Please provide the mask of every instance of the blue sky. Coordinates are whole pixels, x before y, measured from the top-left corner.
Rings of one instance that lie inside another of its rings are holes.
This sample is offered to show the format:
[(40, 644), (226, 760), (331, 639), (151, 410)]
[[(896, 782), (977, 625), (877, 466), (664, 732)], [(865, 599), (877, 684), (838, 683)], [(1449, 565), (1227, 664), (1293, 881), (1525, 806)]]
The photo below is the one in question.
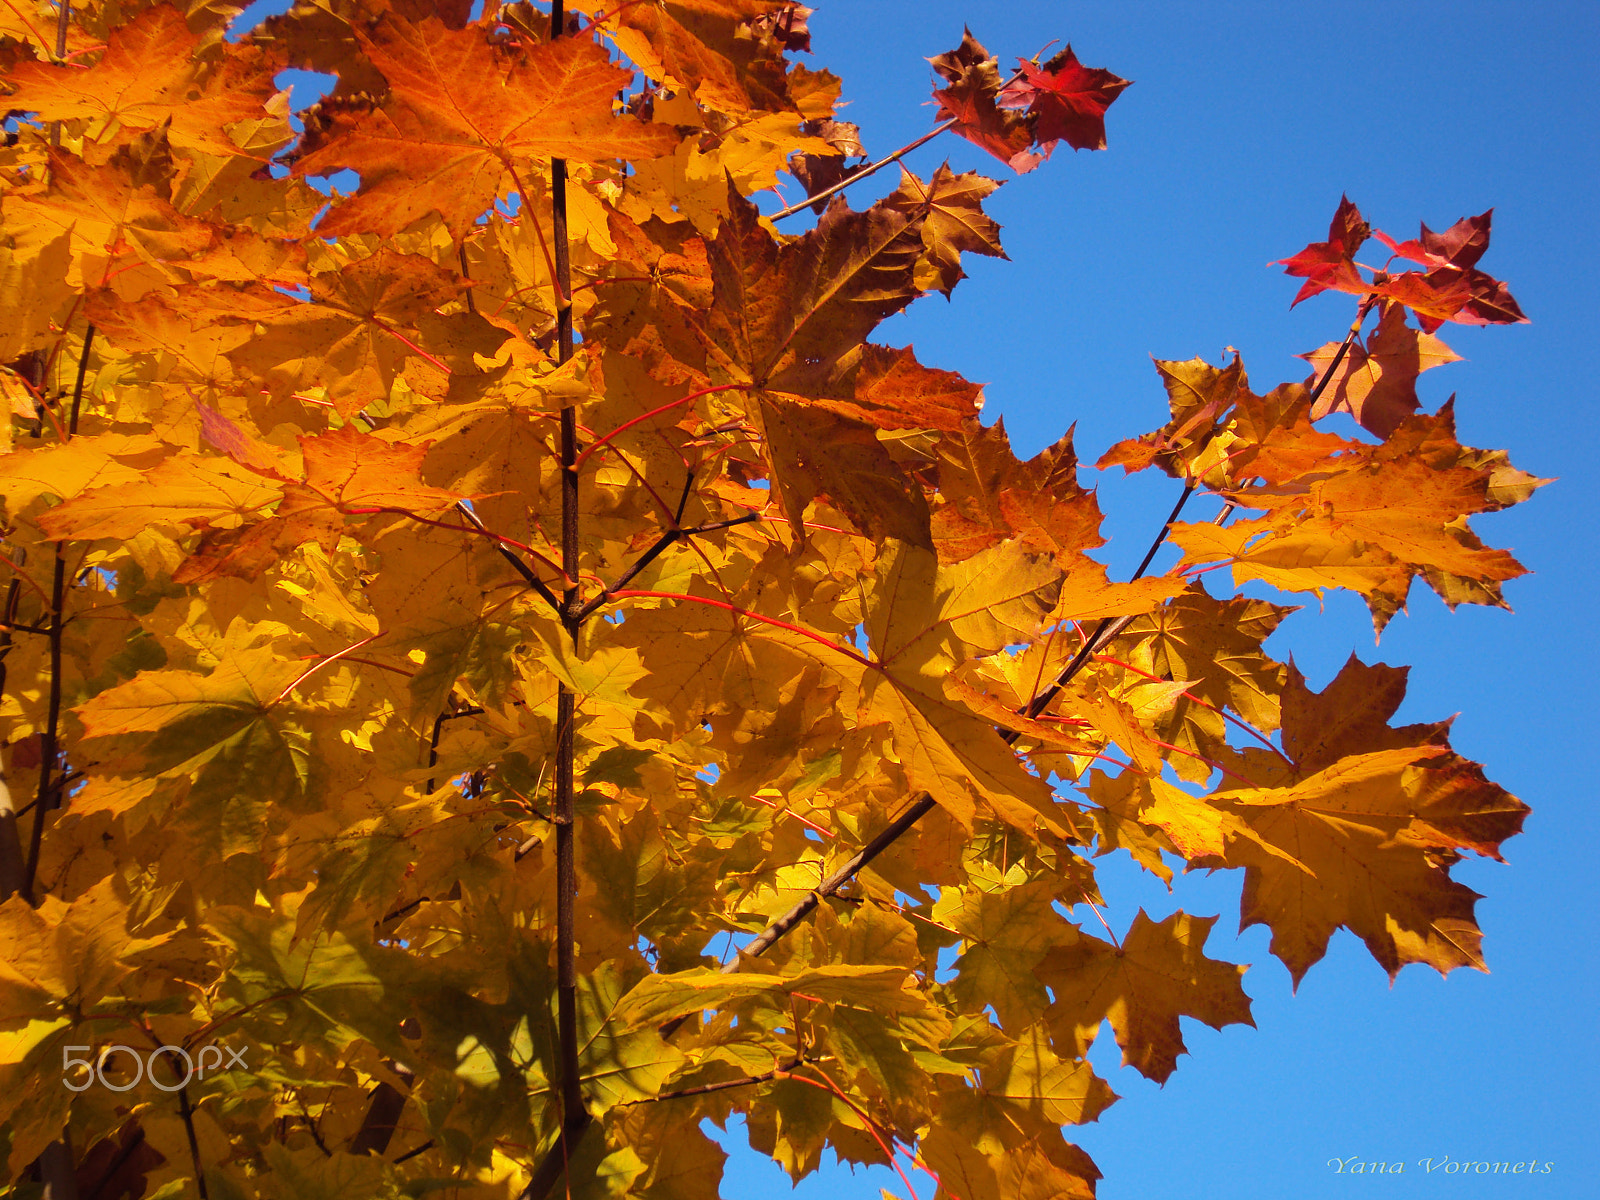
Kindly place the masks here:
[[(1600, 1195), (1600, 1157), (1594, 1150), (1597, 980), (1589, 849), (1598, 831), (1593, 767), (1596, 484), (1590, 457), (1596, 394), (1584, 361), (1600, 313), (1596, 245), (1600, 7), (1592, 4), (1163, 3), (982, 5), (944, 0), (859, 0), (822, 6), (811, 21), (815, 62), (839, 72), (869, 154), (886, 154), (932, 125), (926, 58), (956, 45), (964, 23), (1003, 61), (1069, 40), (1082, 61), (1136, 81), (1109, 111), (1107, 153), (1058, 153), (1022, 178), (949, 134), (915, 153), (910, 164), (924, 176), (943, 160), (1010, 180), (990, 202), (1012, 262), (973, 259), (951, 302), (930, 297), (879, 330), (878, 340), (916, 343), (921, 359), (988, 383), (985, 416), (1003, 415), (1020, 454), (1038, 450), (1076, 421), (1080, 456), (1091, 462), (1113, 441), (1158, 425), (1165, 401), (1149, 357), (1222, 359), (1224, 346), (1239, 348), (1258, 391), (1309, 373), (1295, 355), (1342, 336), (1353, 305), (1326, 295), (1289, 310), (1296, 284), (1265, 264), (1322, 237), (1342, 192), (1396, 237), (1495, 207), (1493, 240), (1483, 266), (1508, 281), (1532, 325), (1441, 331), (1465, 361), (1429, 373), (1420, 389), (1429, 408), (1456, 391), (1462, 442), (1509, 449), (1518, 466), (1557, 480), (1523, 507), (1476, 523), (1491, 544), (1510, 546), (1535, 573), (1506, 587), (1516, 613), (1464, 608), (1452, 614), (1421, 585), (1376, 648), (1364, 605), (1339, 594), (1290, 618), (1268, 646), (1322, 687), (1348, 655), (1414, 667), (1402, 721), (1458, 716), (1454, 744), (1534, 808), (1523, 835), (1505, 846), (1508, 865), (1468, 860), (1454, 874), (1476, 890), (1491, 975), (1407, 967), (1393, 987), (1354, 937), (1341, 932), (1295, 996), (1260, 927), (1236, 938), (1239, 872), (1178, 878), (1173, 895), (1135, 869), (1102, 872), (1119, 932), (1138, 909), (1223, 914), (1207, 947), (1212, 956), (1256, 964), (1245, 978), (1258, 1026), (1216, 1032), (1185, 1018), (1189, 1056), (1163, 1090), (1124, 1068), (1107, 1030), (1090, 1058), (1123, 1098), (1096, 1123), (1071, 1132), (1103, 1169), (1102, 1200), (1160, 1197)], [(1176, 495), (1175, 483), (1095, 472), (1112, 539), (1106, 559), (1126, 578)], [(804, 1182), (794, 1195), (849, 1200), (900, 1187), (891, 1173), (832, 1171)], [(1553, 1162), (1551, 1173), (1515, 1179), (1428, 1172), (1419, 1159)], [(787, 1193), (786, 1179), (769, 1166), (740, 1158), (722, 1189), (732, 1199)], [(1349, 1157), (1405, 1163), (1405, 1174), (1356, 1179), (1327, 1165)]]
[[(1113, 924), (1125, 929), (1136, 910), (1223, 915), (1208, 945), (1212, 956), (1256, 964), (1245, 978), (1259, 1028), (1184, 1026), (1191, 1052), (1163, 1090), (1123, 1068), (1108, 1032), (1090, 1056), (1123, 1099), (1094, 1124), (1071, 1132), (1103, 1169), (1102, 1200), (1155, 1196), (1592, 1196), (1600, 1193), (1600, 1156), (1594, 1151), (1597, 981), (1588, 850), (1598, 835), (1593, 777), (1595, 560), (1594, 389), (1584, 362), (1600, 313), (1596, 245), (1600, 5), (1573, 3), (1124, 3), (1094, 7), (1021, 0), (1002, 6), (940, 0), (837, 0), (812, 17), (814, 63), (837, 71), (870, 154), (884, 155), (932, 126), (927, 57), (955, 46), (965, 24), (1005, 61), (1069, 40), (1082, 60), (1136, 81), (1110, 111), (1108, 153), (1067, 150), (1024, 178), (948, 134), (908, 160), (925, 177), (941, 160), (1010, 180), (990, 202), (1012, 262), (973, 259), (951, 302), (929, 297), (881, 329), (878, 340), (916, 344), (922, 360), (988, 383), (986, 416), (1003, 415), (1019, 453), (1032, 453), (1076, 423), (1080, 455), (1091, 463), (1109, 443), (1159, 424), (1165, 401), (1149, 357), (1223, 359), (1224, 346), (1239, 348), (1258, 392), (1308, 373), (1295, 355), (1343, 335), (1352, 302), (1329, 294), (1289, 310), (1296, 284), (1265, 264), (1322, 237), (1342, 192), (1396, 237), (1495, 207), (1493, 243), (1482, 266), (1509, 283), (1532, 325), (1441, 331), (1465, 361), (1425, 375), (1420, 389), (1429, 408), (1456, 391), (1462, 442), (1509, 449), (1518, 466), (1558, 480), (1521, 508), (1477, 522), (1487, 541), (1512, 548), (1535, 573), (1506, 587), (1516, 614), (1471, 608), (1451, 614), (1424, 588), (1375, 648), (1365, 606), (1339, 594), (1290, 618), (1268, 646), (1322, 687), (1348, 655), (1414, 667), (1402, 721), (1458, 716), (1454, 744), (1535, 809), (1503, 865), (1468, 860), (1454, 874), (1477, 891), (1491, 976), (1408, 967), (1393, 986), (1352, 935), (1340, 934), (1295, 996), (1260, 927), (1235, 938), (1239, 872), (1179, 878), (1170, 897), (1158, 882), (1107, 858), (1103, 878)], [(1109, 514), (1107, 559), (1118, 578), (1129, 574), (1177, 492), (1169, 479), (1088, 474)], [(800, 1185), (796, 1197), (853, 1200), (903, 1190), (891, 1172), (830, 1169)], [(739, 1200), (789, 1193), (786, 1176), (745, 1149), (732, 1161), (722, 1195)], [(1514, 1180), (1426, 1171), (1422, 1159), (1535, 1161), (1551, 1172)], [(1327, 1165), (1347, 1158), (1405, 1164), (1405, 1174), (1357, 1180)], [(893, 184), (888, 171), (851, 193), (857, 208)]]

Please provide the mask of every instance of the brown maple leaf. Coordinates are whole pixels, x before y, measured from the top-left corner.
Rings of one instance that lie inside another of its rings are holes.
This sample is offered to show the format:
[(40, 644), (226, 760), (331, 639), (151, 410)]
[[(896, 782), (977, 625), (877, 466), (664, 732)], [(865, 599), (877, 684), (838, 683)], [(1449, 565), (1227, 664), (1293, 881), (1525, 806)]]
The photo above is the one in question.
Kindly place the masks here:
[(967, 29), (962, 42), (956, 49), (927, 60), (948, 85), (932, 94), (939, 107), (938, 120), (955, 119), (954, 131), (993, 154), (1021, 174), (1033, 170), (1046, 156), (1033, 151), (1034, 139), (1033, 117), (998, 106), (1002, 85), (997, 61)]
[(921, 227), (925, 253), (913, 277), (917, 287), (939, 291), (949, 297), (955, 284), (966, 276), (960, 265), (960, 254), (967, 251), (1003, 259), (1007, 258), (999, 242), (1000, 226), (982, 210), (981, 202), (1000, 186), (999, 182), (971, 172), (956, 175), (945, 162), (926, 184), (903, 167), (901, 186), (885, 203), (924, 216)]
[(920, 294), (914, 272), (925, 251), (921, 228), (927, 216), (891, 198), (859, 214), (838, 201), (811, 232), (781, 245), (761, 224), (755, 206), (730, 191), (730, 214), (707, 249), (713, 284), (713, 304), (678, 315), (699, 344), (709, 374), (740, 389), (746, 411), (767, 439), (775, 494), (798, 532), (806, 504), (822, 493), (870, 533), (928, 545), (926, 501), (876, 438), (874, 429), (953, 428), (976, 411), (974, 390), (953, 386), (948, 373), (929, 372), (908, 355), (861, 345), (874, 326)]

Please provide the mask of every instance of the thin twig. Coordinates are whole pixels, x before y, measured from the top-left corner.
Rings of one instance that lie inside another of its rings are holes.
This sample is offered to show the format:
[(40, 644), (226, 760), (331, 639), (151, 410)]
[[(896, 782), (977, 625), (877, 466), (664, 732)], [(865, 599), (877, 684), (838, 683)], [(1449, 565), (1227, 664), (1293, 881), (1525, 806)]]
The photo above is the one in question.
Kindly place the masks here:
[(83, 1200), (98, 1200), (108, 1184), (127, 1163), (145, 1142), (143, 1127), (135, 1125), (133, 1135), (111, 1161), (99, 1179)]
[(76, 435), (78, 429), (81, 401), (84, 387), (90, 349), (96, 332), (94, 326), (91, 322), (87, 326), (81, 350), (73, 396), (69, 417), (68, 429), (69, 435)]
[[(561, 603), (549, 588), (522, 559), (517, 556), (505, 542), (494, 535), (489, 535), (495, 538), (497, 547), (502, 556), (518, 573), (535, 593), (544, 599), (558, 615), (561, 611)], [(489, 533), (480, 518), (463, 502), (458, 502), (457, 511), (481, 532)]]
[(1359, 305), (1357, 315), (1339, 348), (1310, 395), (1310, 402), (1313, 407), (1331, 381), (1333, 376), (1353, 345), (1367, 316), (1376, 302), (1377, 296), (1369, 296)]
[[(428, 765), (430, 769), (437, 765), (438, 757), (438, 750), (443, 724), (448, 720), (482, 714), (485, 710), (480, 707), (470, 705), (462, 709), (442, 712), (437, 716), (433, 725), (430, 741)], [(426, 790), (430, 795), (435, 789), (435, 779), (430, 776), (426, 783)]]
[(432, 1138), (428, 1140), (404, 1154), (398, 1156), (393, 1160), (393, 1164), (397, 1165), (419, 1155), (432, 1148), (436, 1144)]
[(296, 1096), (302, 1117), (315, 1144), (327, 1158), (332, 1158), (332, 1153), (322, 1139), (317, 1123), (311, 1116), (305, 1104), (304, 1096)]
[(726, 1090), (754, 1086), (781, 1078), (809, 1060), (797, 1056), (781, 1066), (763, 1074), (694, 1087), (637, 1099), (619, 1102), (618, 1107), (623, 1107), (707, 1095)]
[(608, 602), (663, 552), (676, 542), (699, 534), (731, 528), (763, 519), (761, 513), (751, 513), (738, 518), (710, 523), (687, 529), (671, 529), (660, 536), (620, 578), (579, 609), (577, 616), (580, 622), (586, 620), (597, 609)]
[[(465, 248), (465, 239), (458, 246), (458, 260), (463, 278), (470, 278)], [(467, 287), (464, 292), (466, 304), (469, 312), (473, 315), (479, 315), (473, 287)]]
[[(1116, 637), (1135, 618), (1127, 616), (1119, 618), (1102, 618), (1066, 667), (1049, 688), (1033, 697), (1021, 714), (1030, 718), (1036, 717), (1045, 710), (1067, 684), (1078, 674), (1097, 651)], [(1195, 490), (1197, 484), (1192, 480), (1187, 482), (1179, 498), (1131, 578), (1132, 582), (1142, 578)]]
[[(66, 565), (64, 543), (57, 541), (54, 550), (48, 633), (49, 645), (50, 678), (46, 725), (40, 736), (40, 773), (27, 860), (20, 892), (29, 904), (35, 904), (34, 888), (42, 847), (43, 831), (52, 791), (52, 776), (57, 769), (62, 692), (64, 606), (66, 598)], [(93, 339), (93, 329), (90, 325), (83, 342), (72, 401), (68, 439), (75, 433), (86, 375), (88, 353)], [(68, 5), (63, 1), (57, 44), (64, 48)]]
[[(563, 1172), (573, 1149), (591, 1121), (582, 1096), (577, 1019), (576, 921), (575, 900), (577, 889), (574, 768), (576, 695), (562, 682), (557, 685), (555, 808), (557, 1008), (559, 1075), (562, 1121), (558, 1137), (560, 1168)], [(567, 582), (559, 611), (566, 634), (575, 646), (579, 635), (579, 462), (575, 407), (568, 405), (560, 413), (560, 477), (562, 568)], [(558, 301), (556, 329), (558, 366), (567, 363), (574, 355), (567, 203), (567, 162), (559, 158), (551, 160), (552, 237), (554, 254), (554, 285)], [(550, 36), (552, 43), (565, 34), (564, 0), (552, 0)]]
[[(787, 207), (771, 215), (768, 219), (774, 221), (793, 215), (819, 202), (827, 199), (858, 181), (868, 177), (960, 123), (958, 117), (951, 117), (930, 131), (887, 156), (859, 170), (831, 186), (808, 196), (806, 200)], [(1020, 68), (1002, 85), (1002, 89), (1023, 76), (1024, 72)]]
[(193, 1111), (188, 1096), (187, 1085), (178, 1090), (181, 1117), (185, 1128), (195, 1174), (195, 1179), (200, 1200), (210, 1200), (201, 1162), (197, 1137), (193, 1122)]
[(868, 177), (930, 141), (957, 124), (959, 119), (952, 117), (937, 126), (932, 130), (890, 154), (833, 185), (809, 196), (804, 200), (770, 215), (769, 219), (775, 221), (795, 214), (831, 197), (856, 182)]

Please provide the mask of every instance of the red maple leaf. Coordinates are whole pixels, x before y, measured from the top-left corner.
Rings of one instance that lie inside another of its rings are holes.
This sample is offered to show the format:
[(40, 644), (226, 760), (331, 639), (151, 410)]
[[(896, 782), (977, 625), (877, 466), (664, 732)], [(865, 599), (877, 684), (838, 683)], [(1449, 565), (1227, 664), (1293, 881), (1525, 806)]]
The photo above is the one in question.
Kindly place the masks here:
[(1430, 332), (1446, 320), (1467, 324), (1518, 323), (1527, 321), (1505, 284), (1475, 267), (1489, 245), (1492, 209), (1474, 217), (1463, 217), (1442, 233), (1435, 233), (1423, 222), (1419, 238), (1398, 242), (1380, 231), (1373, 234), (1395, 254), (1428, 268), (1426, 273), (1409, 271), (1385, 280), (1374, 280), (1376, 293), (1401, 302), (1416, 311), (1425, 331)]
[(1064, 140), (1076, 150), (1106, 149), (1104, 113), (1130, 82), (1102, 68), (1086, 68), (1079, 62), (1070, 45), (1040, 68), (1027, 60), (1018, 60), (1022, 77), (1011, 82), (999, 93), (999, 105), (1026, 110), (1035, 117), (1034, 134), (1047, 158), (1057, 142)]
[(1354, 204), (1342, 196), (1325, 242), (1310, 244), (1294, 256), (1276, 261), (1276, 265), (1284, 265), (1287, 274), (1307, 279), (1290, 306), (1330, 288), (1363, 296), (1372, 290), (1357, 270), (1354, 255), (1371, 234), (1370, 227)]

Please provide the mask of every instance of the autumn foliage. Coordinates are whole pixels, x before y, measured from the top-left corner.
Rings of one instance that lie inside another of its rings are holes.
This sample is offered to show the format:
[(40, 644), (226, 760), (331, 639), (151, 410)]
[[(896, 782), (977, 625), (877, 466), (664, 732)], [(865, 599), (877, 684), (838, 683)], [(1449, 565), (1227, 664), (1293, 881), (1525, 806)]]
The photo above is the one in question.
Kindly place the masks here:
[[(859, 131), (835, 116), (840, 80), (805, 64), (807, 10), (785, 0), (577, 0), (565, 10), (404, 0), (308, 0), (231, 42), (232, 6), (11, 2), (0, 8), (0, 93), (9, 112), (0, 166), (3, 440), (0, 884), (0, 1176), (25, 1192), (75, 1175), (85, 1195), (227, 1197), (713, 1197), (725, 1155), (700, 1127), (742, 1113), (752, 1142), (799, 1179), (824, 1153), (927, 1175), (947, 1200), (1091, 1196), (1099, 1171), (1062, 1133), (1115, 1100), (1084, 1058), (1104, 1021), (1135, 1068), (1164, 1082), (1184, 1051), (1179, 1018), (1250, 1024), (1242, 967), (1205, 956), (1214, 917), (1105, 911), (1094, 860), (1119, 848), (1170, 884), (1177, 869), (1243, 869), (1241, 925), (1262, 924), (1296, 982), (1348, 928), (1384, 968), (1482, 966), (1472, 892), (1449, 875), (1464, 852), (1494, 857), (1528, 810), (1450, 748), (1447, 721), (1394, 727), (1407, 673), (1355, 658), (1320, 692), (1261, 646), (1294, 608), (1236, 591), (1359, 592), (1381, 633), (1419, 578), (1448, 604), (1495, 604), (1523, 568), (1468, 521), (1526, 499), (1541, 481), (1456, 439), (1452, 406), (1420, 410), (1418, 373), (1454, 359), (1440, 328), (1524, 319), (1505, 285), (1482, 271), (1490, 214), (1397, 242), (1342, 201), (1327, 238), (1282, 261), (1304, 299), (1329, 290), (1357, 298), (1349, 334), (1307, 354), (1311, 377), (1256, 391), (1240, 362), (1157, 361), (1171, 420), (1109, 449), (1098, 465), (1173, 477), (1172, 568), (1114, 581), (1094, 557), (1102, 516), (1068, 439), (1021, 461), (966, 379), (869, 337), (884, 318), (963, 279), (963, 254), (1003, 255), (983, 176), (902, 166), (883, 199), (853, 209), (843, 187), (872, 173)], [(1073, 54), (1004, 66), (970, 34), (933, 62), (937, 124), (1026, 173), (1059, 148), (1104, 149), (1106, 110), (1129, 83)], [(276, 74), (293, 65), (338, 76), (297, 135)], [(774, 217), (753, 202), (787, 170), (811, 193)], [(312, 182), (348, 169), (361, 186), (330, 201)], [(192, 1076), (180, 1068), (220, 1045), (241, 1058)]]

